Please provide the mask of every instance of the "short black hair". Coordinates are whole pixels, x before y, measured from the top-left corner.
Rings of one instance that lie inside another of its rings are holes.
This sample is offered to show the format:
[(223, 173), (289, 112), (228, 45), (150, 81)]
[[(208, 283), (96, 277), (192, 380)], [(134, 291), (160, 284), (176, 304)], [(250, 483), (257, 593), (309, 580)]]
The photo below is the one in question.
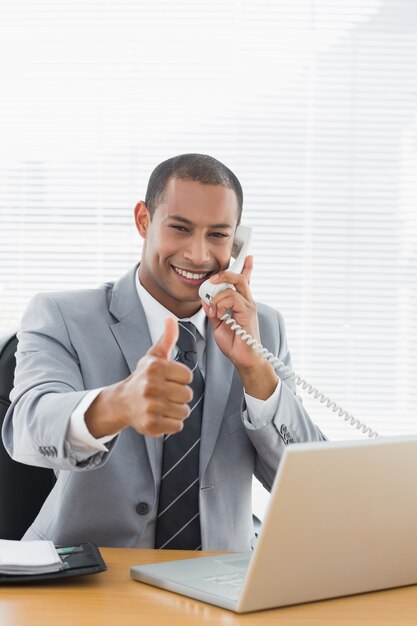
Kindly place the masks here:
[(240, 221), (243, 205), (243, 192), (242, 187), (237, 177), (231, 170), (218, 160), (208, 155), (193, 153), (190, 153), (172, 157), (159, 164), (153, 171), (149, 180), (145, 200), (150, 215), (152, 220), (157, 204), (163, 196), (167, 184), (170, 178), (175, 178), (185, 180), (194, 181), (209, 185), (221, 185), (235, 191), (238, 203), (238, 224)]

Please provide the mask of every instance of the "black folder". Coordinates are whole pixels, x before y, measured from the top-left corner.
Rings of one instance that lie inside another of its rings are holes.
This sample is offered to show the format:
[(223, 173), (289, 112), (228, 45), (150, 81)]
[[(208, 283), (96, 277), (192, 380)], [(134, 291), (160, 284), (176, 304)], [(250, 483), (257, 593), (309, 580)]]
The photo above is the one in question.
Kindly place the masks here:
[(15, 575), (4, 574), (0, 574), (0, 584), (29, 583), (46, 581), (58, 581), (70, 577), (92, 574), (105, 571), (107, 568), (97, 546), (93, 543), (83, 543), (71, 546), (56, 546), (57, 551), (64, 565), (63, 569), (55, 572), (31, 575), (23, 575), (19, 574)]

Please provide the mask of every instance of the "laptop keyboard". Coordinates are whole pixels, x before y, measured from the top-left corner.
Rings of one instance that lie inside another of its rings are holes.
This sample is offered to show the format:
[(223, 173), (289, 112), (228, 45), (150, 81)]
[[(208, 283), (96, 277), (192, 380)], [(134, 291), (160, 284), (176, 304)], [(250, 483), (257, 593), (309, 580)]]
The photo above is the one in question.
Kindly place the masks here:
[(244, 582), (245, 576), (238, 573), (231, 574), (226, 574), (222, 575), (205, 577), (204, 580), (217, 584), (231, 586), (236, 588), (240, 588)]

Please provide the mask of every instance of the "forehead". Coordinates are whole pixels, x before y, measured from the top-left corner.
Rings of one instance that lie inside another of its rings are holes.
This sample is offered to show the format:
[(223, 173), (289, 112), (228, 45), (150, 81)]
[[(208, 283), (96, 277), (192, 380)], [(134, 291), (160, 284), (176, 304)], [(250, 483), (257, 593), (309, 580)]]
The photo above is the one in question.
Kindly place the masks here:
[(233, 227), (237, 224), (238, 212), (238, 203), (235, 191), (222, 185), (208, 185), (193, 181), (170, 178), (167, 184), (163, 196), (157, 206), (157, 210), (161, 218), (168, 218), (173, 215), (179, 215), (195, 223), (199, 222), (210, 223), (227, 223)]

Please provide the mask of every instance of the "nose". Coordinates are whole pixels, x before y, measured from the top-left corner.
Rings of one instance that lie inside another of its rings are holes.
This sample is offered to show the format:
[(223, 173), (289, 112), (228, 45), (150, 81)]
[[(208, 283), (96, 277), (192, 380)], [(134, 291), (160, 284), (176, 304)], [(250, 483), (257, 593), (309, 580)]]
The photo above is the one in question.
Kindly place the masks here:
[(184, 250), (184, 258), (196, 267), (202, 269), (207, 266), (210, 261), (210, 249), (209, 243), (204, 236), (193, 235), (189, 240), (185, 249)]

